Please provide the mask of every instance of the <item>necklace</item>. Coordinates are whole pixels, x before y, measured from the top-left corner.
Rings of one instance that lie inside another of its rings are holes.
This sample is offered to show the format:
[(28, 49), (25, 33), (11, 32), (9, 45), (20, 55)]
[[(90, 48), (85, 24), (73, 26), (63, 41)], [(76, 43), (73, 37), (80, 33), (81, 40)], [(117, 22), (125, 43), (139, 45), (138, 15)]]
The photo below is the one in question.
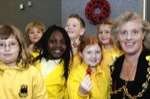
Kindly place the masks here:
[[(148, 88), (149, 83), (150, 79), (150, 60), (147, 60), (149, 65), (149, 67), (147, 69), (146, 79), (145, 82), (142, 83), (142, 90), (135, 95), (131, 95), (128, 90), (127, 86), (128, 82), (126, 81), (125, 80), (125, 84), (121, 87), (116, 90), (112, 91), (111, 94), (116, 94), (120, 92), (123, 92), (123, 98), (125, 99), (125, 95), (126, 96), (130, 99), (136, 99), (143, 96), (143, 94)], [(147, 57), (147, 56), (146, 55), (146, 57)]]

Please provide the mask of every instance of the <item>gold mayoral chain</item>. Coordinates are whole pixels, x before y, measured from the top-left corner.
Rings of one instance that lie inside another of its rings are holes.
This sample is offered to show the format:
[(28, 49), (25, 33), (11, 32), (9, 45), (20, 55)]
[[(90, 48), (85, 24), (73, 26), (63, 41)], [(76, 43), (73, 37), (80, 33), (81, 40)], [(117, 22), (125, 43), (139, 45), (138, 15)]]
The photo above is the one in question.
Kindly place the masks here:
[[(147, 69), (146, 81), (144, 82), (143, 82), (142, 86), (142, 90), (140, 92), (139, 91), (137, 95), (132, 96), (129, 92), (127, 87), (127, 83), (129, 82), (125, 82), (125, 85), (124, 85), (116, 90), (111, 92), (111, 94), (117, 94), (119, 92), (123, 91), (124, 93), (122, 94), (126, 95), (129, 99), (135, 99), (143, 96), (143, 94), (147, 89), (149, 84), (150, 78), (150, 55), (145, 57), (147, 58), (146, 59), (148, 62), (149, 67)], [(111, 67), (114, 68), (114, 66)]]

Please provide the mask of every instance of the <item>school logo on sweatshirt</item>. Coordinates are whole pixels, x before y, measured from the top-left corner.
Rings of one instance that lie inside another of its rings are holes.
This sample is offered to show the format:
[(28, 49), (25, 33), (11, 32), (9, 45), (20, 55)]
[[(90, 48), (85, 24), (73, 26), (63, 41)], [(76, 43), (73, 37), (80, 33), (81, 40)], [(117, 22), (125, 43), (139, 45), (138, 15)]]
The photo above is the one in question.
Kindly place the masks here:
[(24, 84), (23, 83), (20, 87), (19, 94), (20, 97), (27, 97), (28, 95), (28, 86)]

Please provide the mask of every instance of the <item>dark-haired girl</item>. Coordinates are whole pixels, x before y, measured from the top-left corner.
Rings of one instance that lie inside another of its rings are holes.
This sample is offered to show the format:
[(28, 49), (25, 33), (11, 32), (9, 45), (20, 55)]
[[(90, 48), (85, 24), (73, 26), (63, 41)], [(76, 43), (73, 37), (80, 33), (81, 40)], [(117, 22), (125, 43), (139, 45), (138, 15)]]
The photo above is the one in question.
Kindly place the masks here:
[(65, 83), (68, 76), (68, 70), (70, 63), (70, 59), (72, 54), (71, 43), (68, 35), (66, 31), (61, 27), (53, 25), (54, 26), (50, 26), (46, 31), (39, 42), (38, 41), (37, 45), (41, 51), (39, 56), (38, 56), (36, 60), (40, 60), (37, 66), (40, 70), (43, 76), (45, 81), (45, 85), (47, 89), (48, 93), (49, 99), (62, 99), (64, 98), (65, 90)]

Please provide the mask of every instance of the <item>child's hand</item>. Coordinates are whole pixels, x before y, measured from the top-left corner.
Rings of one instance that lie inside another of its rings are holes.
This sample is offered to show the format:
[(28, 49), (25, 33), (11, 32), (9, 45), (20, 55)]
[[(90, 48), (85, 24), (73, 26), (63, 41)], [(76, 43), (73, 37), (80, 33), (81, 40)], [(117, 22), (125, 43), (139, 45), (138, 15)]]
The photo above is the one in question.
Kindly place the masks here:
[(86, 75), (82, 81), (81, 80), (80, 89), (80, 94), (83, 95), (87, 95), (91, 89), (92, 87), (92, 83), (89, 75)]

